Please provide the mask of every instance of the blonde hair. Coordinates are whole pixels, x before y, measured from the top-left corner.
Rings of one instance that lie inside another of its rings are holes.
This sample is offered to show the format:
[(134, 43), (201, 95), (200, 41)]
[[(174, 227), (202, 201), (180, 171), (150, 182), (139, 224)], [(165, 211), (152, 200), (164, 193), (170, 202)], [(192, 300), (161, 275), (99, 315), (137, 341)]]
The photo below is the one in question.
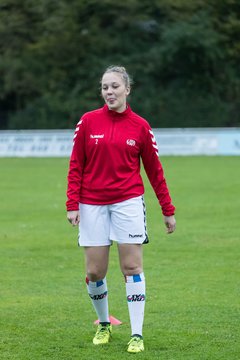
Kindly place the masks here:
[(122, 78), (125, 84), (126, 88), (130, 88), (133, 83), (132, 79), (129, 75), (126, 70), (123, 66), (112, 65), (108, 67), (107, 67), (103, 75), (107, 73), (115, 72), (121, 75)]

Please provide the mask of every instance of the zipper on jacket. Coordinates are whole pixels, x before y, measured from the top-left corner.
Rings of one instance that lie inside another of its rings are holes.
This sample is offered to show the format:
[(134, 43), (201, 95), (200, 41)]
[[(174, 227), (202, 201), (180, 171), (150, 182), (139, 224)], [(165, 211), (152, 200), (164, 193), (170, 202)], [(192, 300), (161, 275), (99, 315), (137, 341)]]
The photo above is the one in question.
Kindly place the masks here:
[(114, 137), (115, 123), (114, 119), (112, 122), (112, 124), (110, 136), (110, 141), (112, 141)]

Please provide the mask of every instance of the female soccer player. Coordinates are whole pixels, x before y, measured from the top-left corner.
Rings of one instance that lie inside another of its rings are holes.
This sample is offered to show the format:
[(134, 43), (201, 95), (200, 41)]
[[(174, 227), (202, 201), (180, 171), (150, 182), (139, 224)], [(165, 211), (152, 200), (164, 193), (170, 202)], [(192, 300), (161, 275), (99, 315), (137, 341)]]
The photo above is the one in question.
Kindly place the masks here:
[(87, 289), (99, 320), (99, 325), (93, 340), (94, 345), (109, 343), (112, 330), (109, 318), (108, 303), (108, 293), (106, 275), (108, 266), (110, 245), (113, 241), (117, 242), (121, 270), (125, 278), (127, 300), (132, 334), (126, 350), (131, 353), (137, 353), (144, 350), (142, 331), (144, 315), (145, 297), (145, 279), (143, 270), (142, 251), (142, 245), (148, 242), (146, 227), (146, 214), (143, 196), (144, 192), (143, 182), (140, 173), (140, 160), (142, 160), (146, 173), (159, 201), (168, 233), (174, 232), (176, 225), (174, 214), (175, 208), (171, 201), (162, 166), (159, 160), (156, 140), (148, 122), (132, 111), (126, 99), (130, 92), (131, 80), (124, 67), (110, 66), (105, 71), (101, 80), (101, 93), (105, 103), (103, 107), (84, 114), (77, 125), (74, 137), (74, 143), (69, 165), (67, 197), (67, 217), (70, 223), (74, 226), (79, 224), (79, 245), (84, 248), (86, 267), (86, 279)]

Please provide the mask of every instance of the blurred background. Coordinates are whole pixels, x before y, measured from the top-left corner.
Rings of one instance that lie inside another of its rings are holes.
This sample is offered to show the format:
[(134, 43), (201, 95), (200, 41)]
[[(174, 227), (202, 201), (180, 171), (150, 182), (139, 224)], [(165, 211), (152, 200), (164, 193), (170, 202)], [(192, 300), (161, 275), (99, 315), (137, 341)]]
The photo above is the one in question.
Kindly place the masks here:
[(133, 109), (148, 120), (152, 127), (240, 127), (240, 0), (130, 0), (126, 1), (104, 0), (0, 0), (0, 129), (68, 129), (73, 128), (81, 115), (86, 112), (102, 105), (99, 86), (99, 80), (105, 68), (112, 64), (125, 66), (134, 80), (132, 94), (129, 100)]

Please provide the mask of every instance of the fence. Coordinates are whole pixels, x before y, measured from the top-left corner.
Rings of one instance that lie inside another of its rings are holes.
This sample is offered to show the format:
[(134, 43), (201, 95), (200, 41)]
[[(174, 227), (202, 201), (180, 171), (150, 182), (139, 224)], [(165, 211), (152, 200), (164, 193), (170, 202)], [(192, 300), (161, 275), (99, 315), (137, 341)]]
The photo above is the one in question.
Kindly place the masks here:
[[(200, 128), (198, 129), (188, 128), (182, 129), (153, 129), (154, 134), (159, 148), (160, 155), (240, 155), (240, 128)], [(0, 157), (69, 157), (72, 147), (73, 130), (20, 130), (18, 131), (0, 131)]]

